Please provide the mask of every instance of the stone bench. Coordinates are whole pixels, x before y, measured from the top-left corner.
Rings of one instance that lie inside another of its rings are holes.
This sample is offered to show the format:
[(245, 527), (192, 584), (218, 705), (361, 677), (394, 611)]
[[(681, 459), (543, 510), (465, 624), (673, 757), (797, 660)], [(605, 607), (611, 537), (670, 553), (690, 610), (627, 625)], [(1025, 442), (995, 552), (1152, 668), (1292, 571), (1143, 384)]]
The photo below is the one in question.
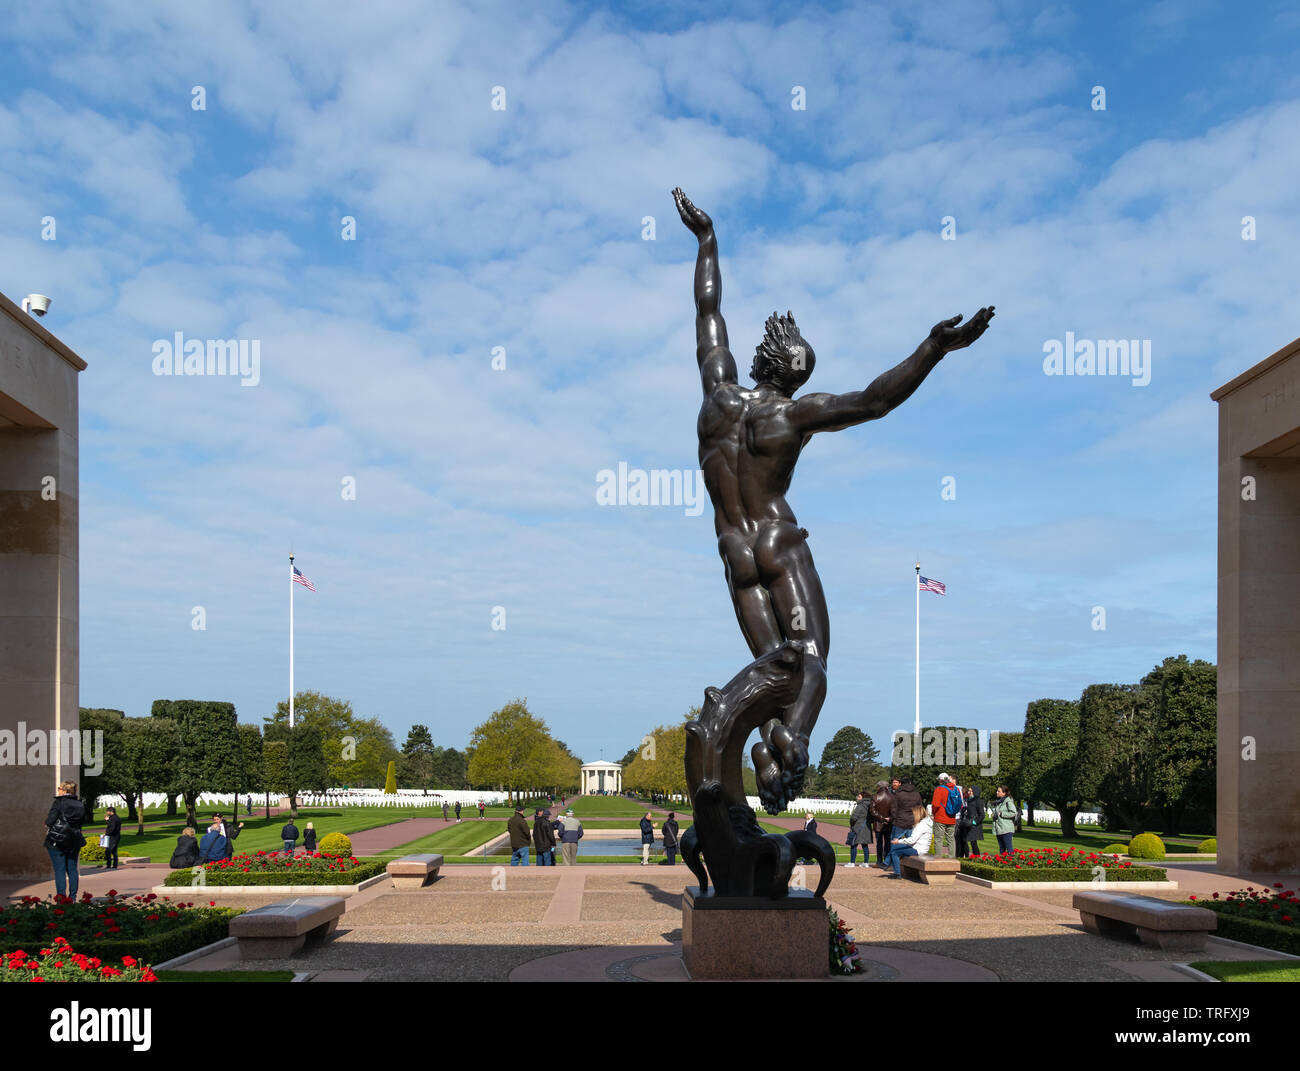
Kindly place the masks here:
[(1143, 944), (1164, 949), (1202, 949), (1209, 934), (1218, 927), (1215, 913), (1207, 909), (1161, 900), (1153, 897), (1124, 893), (1076, 892), (1073, 897), (1073, 907), (1079, 910), (1082, 924), (1087, 932), (1096, 935), (1134, 932)]
[(959, 859), (920, 855), (903, 857), (901, 868), (903, 875), (911, 880), (927, 884), (946, 885), (955, 883), (956, 877), (960, 870), (960, 863)]
[(307, 896), (266, 905), (234, 917), (229, 924), (229, 935), (237, 938), (240, 955), (245, 959), (272, 959), (292, 956), (302, 949), (308, 937), (321, 940), (336, 929), (339, 917), (344, 913), (345, 898), (332, 896)]
[(394, 889), (408, 889), (425, 887), (437, 875), (443, 863), (443, 855), (434, 853), (409, 854), (388, 863), (386, 869)]

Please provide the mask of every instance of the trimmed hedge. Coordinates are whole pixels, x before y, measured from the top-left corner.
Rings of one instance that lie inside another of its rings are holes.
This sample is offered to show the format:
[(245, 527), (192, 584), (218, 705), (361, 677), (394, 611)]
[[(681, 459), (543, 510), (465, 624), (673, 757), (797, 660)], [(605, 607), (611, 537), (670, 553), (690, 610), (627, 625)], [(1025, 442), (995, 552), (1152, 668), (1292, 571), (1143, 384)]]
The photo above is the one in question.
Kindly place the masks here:
[(1213, 935), (1295, 955), (1300, 955), (1300, 930), (1267, 921), (1237, 917), (1225, 910), (1229, 906), (1218, 902), (1199, 901), (1182, 901), (1191, 906), (1207, 908), (1216, 912), (1218, 926)]
[(1196, 852), (1200, 854), (1217, 854), (1217, 838), (1207, 838), (1199, 843), (1196, 848)]
[[(331, 885), (348, 885), (358, 883), (385, 871), (387, 860), (361, 860), (356, 868), (343, 872), (323, 870), (250, 873), (234, 871), (204, 871), (204, 883), (193, 887), (197, 895), (202, 889), (224, 886)], [(191, 886), (192, 876), (190, 869), (172, 871), (162, 883), (169, 887)]]
[(332, 832), (323, 837), (318, 843), (317, 850), (320, 854), (330, 855), (339, 857), (348, 858), (353, 855), (352, 845), (349, 837), (342, 833)]
[[(97, 842), (88, 842), (79, 850), (79, 862), (87, 864), (102, 864), (106, 862), (106, 853), (105, 849), (99, 846)], [(102, 959), (105, 957), (98, 957)]]
[(1143, 833), (1132, 838), (1128, 850), (1129, 857), (1133, 859), (1165, 859), (1166, 851), (1165, 844), (1157, 835), (1149, 833)]
[[(230, 919), (245, 910), (238, 908), (208, 908), (203, 917), (188, 925), (171, 930), (154, 937), (110, 938), (80, 938), (75, 945), (75, 950), (85, 955), (99, 958), (107, 963), (119, 963), (123, 956), (132, 956), (144, 963), (152, 964), (164, 961), (227, 937)], [(39, 951), (39, 947), (32, 948), (33, 942), (0, 937), (0, 953), (22, 948), (34, 957)], [(49, 947), (48, 942), (40, 947)]]
[[(1028, 867), (1020, 869), (987, 865), (964, 859), (961, 863), (961, 873), (998, 882), (1031, 882), (1068, 881), (1093, 884), (1093, 867)], [(1167, 871), (1161, 868), (1147, 867), (1107, 867), (1105, 871), (1105, 883), (1167, 881)]]
[(1130, 846), (1122, 844), (1111, 844), (1102, 849), (1102, 854), (1113, 854), (1128, 855)]

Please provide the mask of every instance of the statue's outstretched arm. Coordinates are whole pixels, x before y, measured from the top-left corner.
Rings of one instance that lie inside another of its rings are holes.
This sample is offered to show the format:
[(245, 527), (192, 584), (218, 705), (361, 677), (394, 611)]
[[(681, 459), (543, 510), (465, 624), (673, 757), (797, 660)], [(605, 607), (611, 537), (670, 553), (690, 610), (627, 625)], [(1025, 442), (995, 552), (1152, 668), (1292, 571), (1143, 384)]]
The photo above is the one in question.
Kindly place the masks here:
[(962, 315), (937, 323), (929, 336), (906, 360), (877, 377), (865, 390), (838, 395), (826, 394), (810, 394), (796, 400), (791, 412), (791, 418), (797, 429), (805, 434), (838, 430), (884, 416), (911, 396), (946, 353), (968, 346), (983, 334), (994, 314), (994, 306), (982, 308), (966, 323), (961, 325)]
[(736, 365), (729, 348), (725, 322), (720, 312), (721, 281), (716, 238), (710, 217), (691, 203), (679, 187), (672, 192), (682, 221), (697, 237), (699, 244), (694, 285), (696, 309), (697, 357), (705, 393), (709, 393), (720, 383), (737, 381)]

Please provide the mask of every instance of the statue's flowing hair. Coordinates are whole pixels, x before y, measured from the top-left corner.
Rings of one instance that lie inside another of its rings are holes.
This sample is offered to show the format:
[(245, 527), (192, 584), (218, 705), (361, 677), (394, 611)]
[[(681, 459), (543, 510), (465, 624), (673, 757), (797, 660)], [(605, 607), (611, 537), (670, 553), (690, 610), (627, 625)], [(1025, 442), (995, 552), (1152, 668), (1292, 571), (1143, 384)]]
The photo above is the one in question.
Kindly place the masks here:
[[(775, 312), (765, 321), (765, 334), (756, 349), (751, 375), (757, 383), (773, 377), (774, 372), (784, 378), (791, 375), (801, 383), (810, 375), (814, 358), (812, 349), (802, 336), (796, 324), (792, 313), (788, 310), (784, 317)], [(806, 366), (798, 369), (792, 368), (792, 351), (801, 350), (806, 356)]]

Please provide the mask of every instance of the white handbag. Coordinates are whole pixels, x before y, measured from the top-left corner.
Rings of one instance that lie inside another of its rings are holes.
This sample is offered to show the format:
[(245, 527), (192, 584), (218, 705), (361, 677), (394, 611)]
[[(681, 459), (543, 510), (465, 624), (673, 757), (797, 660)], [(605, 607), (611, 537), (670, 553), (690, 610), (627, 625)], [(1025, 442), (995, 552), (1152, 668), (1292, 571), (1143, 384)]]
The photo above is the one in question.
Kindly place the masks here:
[(109, 847), (109, 843), (110, 837), (106, 834), (101, 834), (99, 838), (99, 846), (105, 848)]

